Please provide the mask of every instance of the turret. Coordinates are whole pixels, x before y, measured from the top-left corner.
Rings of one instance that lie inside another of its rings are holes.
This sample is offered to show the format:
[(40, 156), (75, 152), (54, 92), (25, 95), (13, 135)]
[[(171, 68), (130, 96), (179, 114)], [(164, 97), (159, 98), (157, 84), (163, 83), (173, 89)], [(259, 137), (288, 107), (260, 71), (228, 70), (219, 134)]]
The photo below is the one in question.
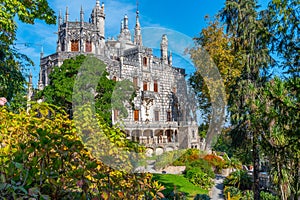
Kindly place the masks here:
[(93, 10), (91, 16), (92, 23), (96, 25), (97, 29), (98, 30), (101, 37), (104, 38), (105, 36), (105, 29), (104, 31), (105, 23), (105, 19), (104, 8), (104, 4), (103, 2), (100, 8), (100, 5), (99, 0), (97, 0), (96, 3), (96, 5)]
[(164, 64), (168, 64), (168, 40), (166, 35), (165, 33), (162, 37), (161, 44), (160, 43), (161, 49), (161, 59)]
[(137, 45), (142, 46), (142, 41), (141, 28), (139, 20), (139, 14), (138, 5), (137, 3), (136, 18), (135, 32), (134, 39), (134, 44)]

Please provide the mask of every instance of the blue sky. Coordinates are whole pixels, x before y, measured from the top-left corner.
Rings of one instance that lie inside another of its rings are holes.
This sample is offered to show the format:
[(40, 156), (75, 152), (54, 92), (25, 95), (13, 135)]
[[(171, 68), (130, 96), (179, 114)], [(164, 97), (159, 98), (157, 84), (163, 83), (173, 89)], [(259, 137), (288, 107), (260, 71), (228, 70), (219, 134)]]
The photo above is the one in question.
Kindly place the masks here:
[[(140, 22), (142, 27), (143, 39), (144, 44), (153, 48), (158, 48), (160, 38), (163, 33), (167, 33), (169, 40), (170, 49), (174, 52), (175, 58), (174, 65), (186, 65), (180, 67), (185, 67), (189, 71), (192, 67), (187, 55), (183, 55), (183, 50), (192, 45), (192, 38), (198, 35), (202, 28), (206, 26), (204, 16), (208, 15), (212, 17), (223, 7), (225, 0), (187, 0), (183, 1), (161, 0), (139, 0)], [(33, 80), (35, 88), (38, 80), (39, 64), (39, 58), (42, 47), (45, 55), (53, 54), (56, 48), (57, 32), (57, 25), (48, 25), (38, 20), (34, 25), (18, 24), (16, 47), (23, 53), (27, 55), (35, 62), (35, 66), (30, 69), (33, 74)], [(106, 38), (116, 36), (119, 32), (121, 19), (127, 14), (129, 18), (129, 28), (133, 30), (135, 23), (136, 0), (104, 0), (106, 16), (106, 24), (105, 28)], [(83, 6), (85, 21), (88, 21), (92, 9), (95, 5), (96, 0), (49, 0), (49, 5), (58, 13), (60, 9), (64, 17), (66, 6), (68, 6), (70, 15), (69, 17), (70, 21), (78, 20), (80, 15), (80, 7)], [(259, 3), (266, 7), (267, 0), (260, 0)]]

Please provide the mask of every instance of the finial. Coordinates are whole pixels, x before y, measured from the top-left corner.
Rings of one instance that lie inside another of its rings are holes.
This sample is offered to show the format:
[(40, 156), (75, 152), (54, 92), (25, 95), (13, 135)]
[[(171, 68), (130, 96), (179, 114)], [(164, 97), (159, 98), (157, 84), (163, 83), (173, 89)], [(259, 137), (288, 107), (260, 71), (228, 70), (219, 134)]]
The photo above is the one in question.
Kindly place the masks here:
[(96, 0), (96, 6), (100, 6), (100, 4), (99, 0)]
[(137, 15), (139, 15), (139, 9), (138, 8), (139, 4), (138, 0), (136, 2), (137, 7), (136, 12)]

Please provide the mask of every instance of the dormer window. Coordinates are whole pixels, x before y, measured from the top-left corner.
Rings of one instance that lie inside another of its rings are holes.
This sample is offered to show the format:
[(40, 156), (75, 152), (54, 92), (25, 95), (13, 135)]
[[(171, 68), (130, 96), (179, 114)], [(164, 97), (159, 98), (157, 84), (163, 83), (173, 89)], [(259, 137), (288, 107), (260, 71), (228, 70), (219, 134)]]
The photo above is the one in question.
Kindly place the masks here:
[(79, 40), (72, 40), (71, 43), (71, 51), (74, 52), (78, 52), (79, 50)]

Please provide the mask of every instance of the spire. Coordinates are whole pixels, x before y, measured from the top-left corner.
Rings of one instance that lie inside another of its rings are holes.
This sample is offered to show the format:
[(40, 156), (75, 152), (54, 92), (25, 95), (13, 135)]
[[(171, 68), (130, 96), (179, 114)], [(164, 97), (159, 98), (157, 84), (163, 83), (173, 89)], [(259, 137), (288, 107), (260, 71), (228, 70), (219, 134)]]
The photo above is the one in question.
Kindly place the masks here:
[(61, 10), (59, 11), (58, 24), (59, 29), (60, 27), (60, 26), (62, 23), (62, 17)]
[(128, 29), (128, 18), (127, 14), (125, 14), (124, 19), (124, 29)]
[(139, 20), (139, 15), (138, 4), (138, 0), (137, 3), (136, 18), (135, 32), (134, 39), (134, 44), (141, 46), (142, 45), (142, 41), (141, 28)]
[(124, 27), (124, 21), (122, 20), (121, 22), (120, 33), (123, 31)]
[(68, 7), (66, 7), (65, 20), (66, 24), (68, 22), (69, 18)]
[(82, 7), (81, 5), (80, 16), (80, 21), (83, 25), (84, 19), (84, 12)]

